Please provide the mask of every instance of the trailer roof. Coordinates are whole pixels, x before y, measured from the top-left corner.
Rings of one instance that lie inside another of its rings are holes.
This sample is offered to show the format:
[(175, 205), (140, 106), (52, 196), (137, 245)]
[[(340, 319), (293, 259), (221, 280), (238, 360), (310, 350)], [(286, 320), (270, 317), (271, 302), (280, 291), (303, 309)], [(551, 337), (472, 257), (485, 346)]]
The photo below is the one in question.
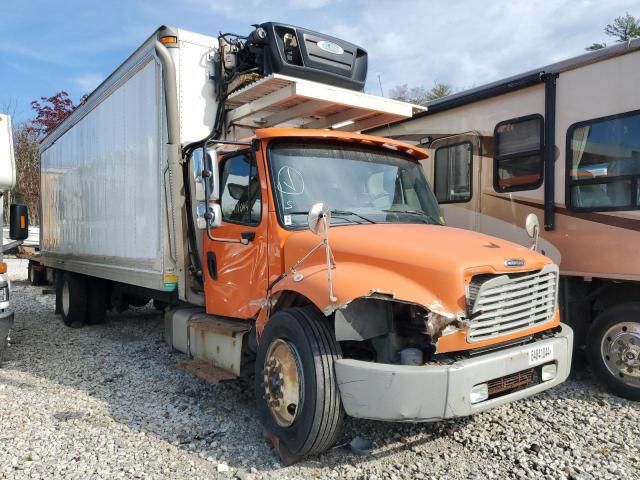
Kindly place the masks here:
[(640, 49), (640, 38), (633, 40), (590, 52), (542, 67), (535, 69), (500, 80), (467, 90), (425, 103), (426, 111), (415, 114), (412, 118), (398, 121), (393, 124), (399, 124), (414, 119), (419, 118), (499, 95), (543, 82), (543, 74), (557, 74), (635, 51)]

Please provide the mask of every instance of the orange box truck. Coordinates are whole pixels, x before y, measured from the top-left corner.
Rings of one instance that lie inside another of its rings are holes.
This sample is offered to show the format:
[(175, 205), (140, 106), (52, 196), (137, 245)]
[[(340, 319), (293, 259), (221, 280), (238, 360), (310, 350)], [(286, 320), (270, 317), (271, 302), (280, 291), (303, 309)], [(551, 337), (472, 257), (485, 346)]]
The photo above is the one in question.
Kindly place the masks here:
[(257, 415), (285, 462), (321, 452), (335, 443), (344, 415), (390, 421), (431, 421), (468, 415), (546, 390), (564, 381), (569, 373), (573, 331), (559, 321), (557, 306), (558, 267), (549, 259), (528, 247), (446, 225), (420, 164), (427, 152), (409, 144), (355, 132), (412, 116), (423, 108), (362, 93), (367, 69), (367, 51), (348, 42), (294, 26), (266, 22), (246, 36), (206, 36), (162, 26), (115, 71), (42, 144), (42, 203), (41, 260), (56, 275), (57, 307), (65, 324), (74, 327), (103, 322), (107, 310), (154, 301), (165, 313), (165, 337), (172, 347), (189, 355), (181, 366), (212, 383), (254, 374)]

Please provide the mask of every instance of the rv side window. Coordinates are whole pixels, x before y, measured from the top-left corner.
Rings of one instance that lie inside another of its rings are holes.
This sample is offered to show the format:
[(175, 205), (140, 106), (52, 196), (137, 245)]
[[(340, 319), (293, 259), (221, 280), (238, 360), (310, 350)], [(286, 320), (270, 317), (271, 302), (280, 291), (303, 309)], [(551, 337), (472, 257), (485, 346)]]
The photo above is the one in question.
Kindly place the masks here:
[(221, 172), (221, 207), (223, 220), (233, 223), (256, 225), (260, 223), (261, 213), (261, 194), (256, 162), (252, 154), (240, 154), (226, 159), (222, 165)]
[(459, 144), (444, 146), (436, 149), (435, 154), (434, 179), (435, 177), (434, 186), (436, 196), (439, 203), (451, 203), (466, 202), (470, 200), (472, 195), (471, 186), (472, 158), (473, 154), (471, 142), (465, 142)]
[(578, 123), (571, 126), (567, 133), (567, 169), (566, 204), (571, 209), (585, 211), (631, 210), (640, 208), (640, 110), (623, 114)]
[(497, 192), (504, 192), (535, 189), (542, 185), (543, 175), (543, 117), (536, 114), (500, 122), (496, 127), (494, 133), (494, 187)]

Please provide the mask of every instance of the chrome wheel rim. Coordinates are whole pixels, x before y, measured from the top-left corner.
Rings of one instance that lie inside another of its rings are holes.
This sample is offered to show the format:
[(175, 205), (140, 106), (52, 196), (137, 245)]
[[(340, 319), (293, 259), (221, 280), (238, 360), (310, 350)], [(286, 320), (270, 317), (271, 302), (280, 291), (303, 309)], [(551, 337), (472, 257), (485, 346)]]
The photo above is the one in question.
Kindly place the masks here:
[(68, 316), (70, 307), (70, 294), (69, 287), (67, 282), (64, 282), (62, 288), (62, 309), (65, 316)]
[(630, 386), (636, 387), (640, 387), (640, 323), (634, 322), (622, 322), (612, 326), (606, 331), (601, 344), (601, 354), (605, 365), (611, 374), (621, 381)]
[(270, 412), (277, 424), (282, 427), (289, 427), (295, 422), (302, 405), (302, 394), (303, 378), (300, 357), (294, 345), (282, 339), (276, 339), (269, 345), (265, 359), (263, 383), (264, 397)]

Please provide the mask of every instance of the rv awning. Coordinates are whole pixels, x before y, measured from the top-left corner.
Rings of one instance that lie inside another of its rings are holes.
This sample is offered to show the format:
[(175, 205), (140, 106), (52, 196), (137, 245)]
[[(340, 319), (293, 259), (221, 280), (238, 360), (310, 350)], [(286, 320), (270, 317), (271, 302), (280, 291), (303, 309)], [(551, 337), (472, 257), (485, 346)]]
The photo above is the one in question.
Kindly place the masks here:
[(229, 95), (226, 103), (231, 109), (227, 115), (228, 125), (256, 128), (283, 126), (303, 128), (330, 128), (347, 131), (360, 131), (410, 118), (415, 114), (427, 110), (424, 107), (351, 90), (277, 74), (273, 74), (257, 81)]

